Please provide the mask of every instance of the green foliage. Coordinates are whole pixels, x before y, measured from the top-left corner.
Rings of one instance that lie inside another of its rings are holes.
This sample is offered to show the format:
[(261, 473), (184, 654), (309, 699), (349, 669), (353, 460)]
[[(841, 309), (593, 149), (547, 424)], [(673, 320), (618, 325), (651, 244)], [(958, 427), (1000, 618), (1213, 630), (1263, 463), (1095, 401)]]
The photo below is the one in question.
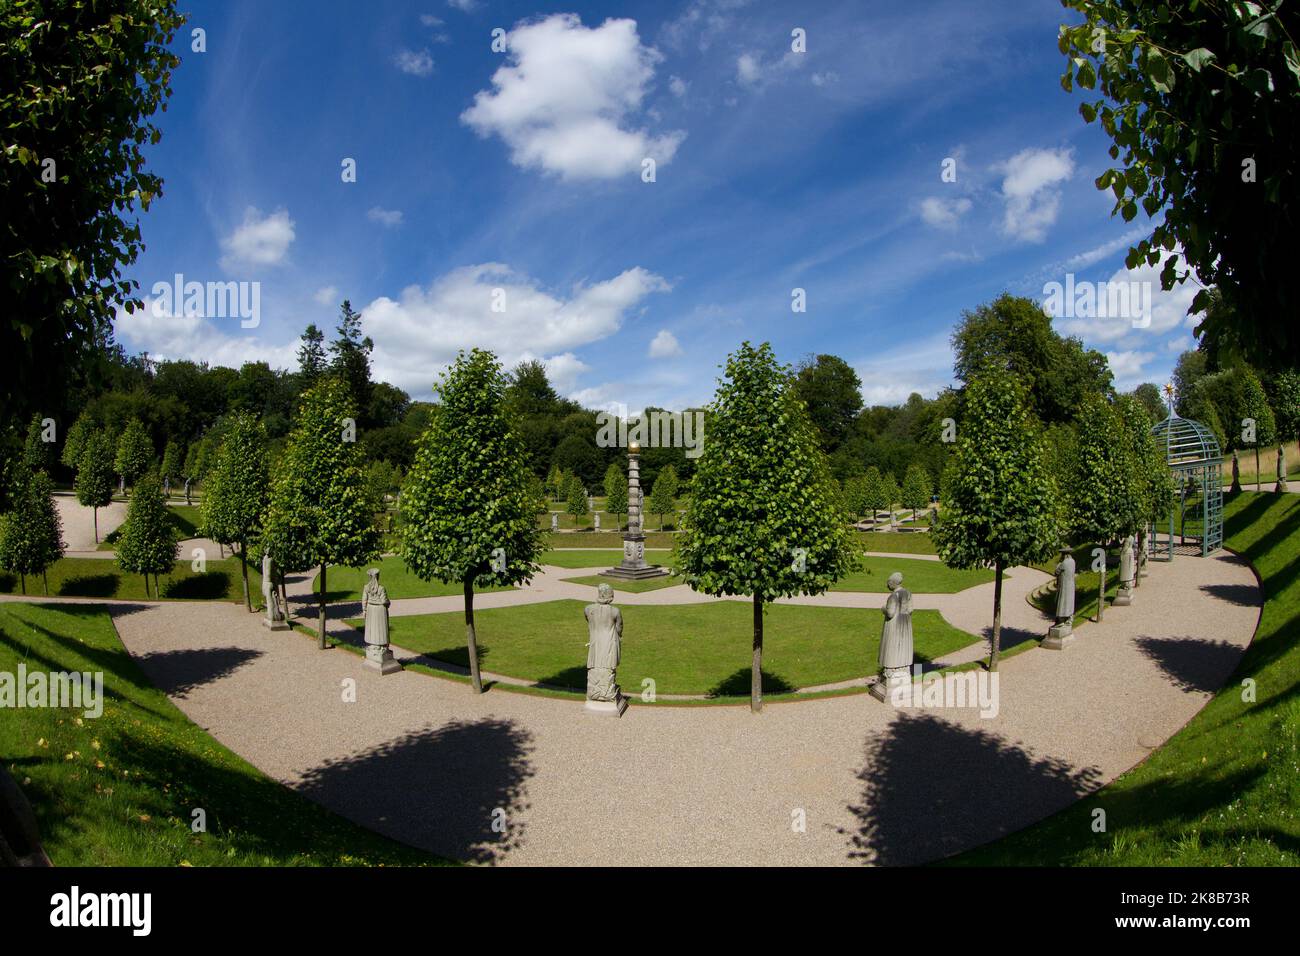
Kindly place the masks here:
[(23, 466), (30, 475), (38, 471), (50, 472), (54, 464), (53, 443), (43, 441), (44, 432), (43, 421), (41, 414), (35, 414), (30, 421), (25, 440), (23, 458)]
[(297, 352), (300, 380), (304, 389), (312, 387), (326, 370), (326, 362), (323, 332), (313, 323), (309, 323), (301, 336), (302, 343)]
[(885, 495), (885, 488), (880, 469), (874, 465), (868, 468), (862, 479), (860, 495), (864, 513), (870, 513), (874, 519), (875, 512), (888, 508), (889, 503)]
[(831, 453), (841, 445), (848, 436), (862, 407), (861, 382), (858, 375), (846, 361), (834, 355), (818, 355), (801, 363), (796, 371), (796, 388), (808, 411), (809, 417), (820, 435), (824, 449)]
[(537, 569), (536, 560), (542, 549), (541, 533), (536, 525), (536, 501), (520, 446), (502, 409), (506, 378), (492, 353), (476, 349), (460, 353), (439, 384), (440, 407), (422, 438), (403, 495), (405, 528), (401, 555), (408, 568), (423, 580), (458, 581), (481, 587), (519, 583), (530, 578)]
[(999, 562), (1004, 568), (1047, 560), (1059, 542), (1057, 490), (1046, 463), (1039, 425), (1030, 412), (1025, 386), (1007, 374), (990, 374), (969, 383), (965, 398), (965, 411), (943, 484), (942, 522), (931, 532), (939, 555), (951, 567), (969, 569)]
[(1063, 0), (1064, 6), (1085, 16), (1084, 22), (1060, 27), (1059, 49), (1069, 60), (1061, 82), (1065, 89), (1096, 90), (1102, 95), (1079, 104), (1085, 123), (1098, 123), (1113, 142), (1109, 156), (1120, 164), (1097, 177), (1096, 188), (1114, 192), (1114, 213), (1131, 222), (1140, 207), (1155, 224), (1150, 234), (1130, 250), (1127, 267), (1162, 264), (1161, 283), (1166, 290), (1194, 275), (1204, 287), (1193, 300), (1190, 312), (1201, 312), (1210, 302), (1209, 286), (1217, 287), (1233, 309), (1207, 311), (1196, 333), (1225, 351), (1236, 351), (1265, 368), (1300, 366), (1300, 335), (1294, 322), (1279, 319), (1300, 314), (1289, 243), (1260, 239), (1292, 235), (1296, 218), (1297, 158), (1300, 151), (1300, 62), (1295, 45), (1300, 19), (1293, 4), (1246, 2), (1155, 3), (1136, 0)]
[(557, 465), (552, 465), (547, 475), (545, 483), (545, 488), (548, 494), (556, 498), (564, 498), (568, 477), (564, 470)]
[(762, 602), (798, 594), (821, 594), (856, 565), (852, 534), (835, 502), (826, 460), (788, 368), (777, 364), (769, 343), (756, 348), (746, 342), (727, 359), (725, 375), (710, 406), (709, 430), (696, 469), (676, 555), (678, 569), (697, 590), (714, 595), (753, 595)]
[(115, 462), (116, 471), (123, 479), (127, 485), (133, 486), (140, 477), (154, 464), (154, 446), (143, 424), (137, 419), (132, 419), (128, 424), (118, 440)]
[(216, 457), (216, 464), (207, 482), (201, 507), (202, 525), (205, 535), (221, 543), (239, 546), (241, 550), (259, 533), (269, 501), (269, 478), (266, 454), (266, 434), (261, 422), (249, 413), (240, 413), (235, 416)]
[(169, 81), (180, 59), (167, 48), (182, 21), (172, 0), (121, 0), (112, 4), (61, 0), (7, 0), (0, 8), (0, 127), (4, 130), (4, 161), (0, 163), (0, 194), (6, 198), (0, 224), (0, 285), (6, 292), (5, 318), (0, 323), (0, 349), (7, 370), (0, 380), (0, 418), (7, 420), (60, 400), (110, 332), (113, 317), (122, 302), (140, 303), (131, 297), (138, 284), (121, 278), (122, 268), (134, 262), (143, 244), (138, 223), (131, 218), (137, 206), (147, 210), (161, 190), (162, 180), (144, 169), (144, 145), (158, 142), (161, 131), (149, 121), (170, 94)]
[(1144, 526), (1158, 515), (1166, 515), (1172, 502), (1173, 484), (1165, 459), (1164, 449), (1154, 439), (1148, 414), (1139, 401), (1131, 396), (1120, 396), (1115, 402), (1115, 410), (1120, 428), (1119, 439), (1123, 445), (1124, 466), (1130, 478), (1118, 488), (1122, 496), (1118, 506), (1121, 519), (1121, 535), (1138, 534)]
[(660, 528), (662, 529), (664, 515), (671, 513), (675, 510), (676, 504), (675, 498), (679, 489), (679, 481), (675, 470), (671, 465), (663, 468), (656, 478), (646, 505), (646, 509), (649, 513), (657, 515), (660, 520)]
[(1095, 395), (1087, 398), (1079, 410), (1076, 432), (1068, 483), (1063, 487), (1066, 525), (1073, 540), (1078, 543), (1091, 542), (1107, 544), (1120, 538), (1140, 525), (1140, 498), (1134, 491), (1135, 476), (1133, 472), (1129, 444), (1121, 426), (1120, 418), (1111, 404), (1101, 397)]
[(77, 466), (75, 489), (78, 501), (83, 506), (96, 509), (110, 505), (114, 489), (114, 445), (108, 435), (98, 429), (88, 432), (81, 442), (82, 450)]
[(889, 472), (882, 474), (880, 497), (884, 503), (882, 507), (892, 511), (894, 505), (898, 503), (902, 493), (895, 476)]
[(1275, 416), (1279, 440), (1300, 440), (1300, 372), (1293, 370), (1287, 370), (1273, 377), (1270, 382), (1269, 396)]
[(23, 482), (15, 497), (12, 510), (0, 518), (0, 568), (22, 576), (25, 594), (25, 578), (29, 575), (42, 574), (63, 555), (65, 548), (62, 536), (61, 519), (54, 500), (52, 483), (45, 471), (37, 471)]
[(362, 333), (361, 315), (353, 310), (349, 300), (344, 300), (340, 307), (340, 320), (336, 330), (338, 337), (329, 347), (332, 357), (329, 368), (332, 374), (347, 384), (354, 406), (360, 414), (368, 410), (373, 387), (370, 376), (370, 356), (373, 349), (373, 341)]
[(581, 481), (577, 475), (571, 475), (567, 480), (565, 488), (566, 507), (568, 515), (578, 518), (586, 516), (589, 512), (587, 493)]
[(139, 478), (134, 488), (126, 518), (119, 532), (116, 544), (117, 563), (124, 571), (146, 575), (157, 575), (171, 573), (179, 551), (179, 544), (175, 529), (162, 495), (159, 481), (155, 472), (148, 472)]
[[(1277, 438), (1276, 422), (1263, 387), (1256, 373), (1248, 366), (1240, 364), (1203, 378), (1197, 383), (1197, 388), (1203, 390), (1205, 398), (1213, 405), (1224, 432), (1225, 445), (1221, 446), (1224, 452), (1272, 444)], [(1247, 440), (1246, 420), (1253, 420), (1255, 437), (1253, 441)]]
[(174, 483), (183, 479), (182, 471), (181, 448), (175, 440), (169, 440), (165, 446), (160, 476)]
[(608, 513), (619, 516), (628, 514), (629, 498), (629, 485), (627, 477), (622, 468), (617, 462), (612, 462), (606, 471), (603, 483), (606, 499), (605, 509)]
[(1149, 422), (1153, 426), (1168, 417), (1168, 410), (1161, 391), (1154, 383), (1143, 383), (1136, 388), (1132, 394), (1133, 398), (1137, 401), (1147, 414)]
[(378, 557), (381, 537), (368, 506), (360, 447), (345, 434), (347, 419), (355, 420), (355, 409), (346, 383), (327, 375), (303, 395), (299, 413), (272, 485), (266, 528), (270, 553), (281, 569), (288, 571), (329, 564), (357, 566)]
[(96, 427), (84, 414), (79, 416), (67, 430), (64, 435), (64, 442), (60, 460), (67, 467), (74, 470), (78, 468), (87, 435)]
[(915, 512), (929, 507), (933, 486), (932, 479), (923, 466), (918, 463), (910, 466), (905, 476), (901, 491), (901, 504)]

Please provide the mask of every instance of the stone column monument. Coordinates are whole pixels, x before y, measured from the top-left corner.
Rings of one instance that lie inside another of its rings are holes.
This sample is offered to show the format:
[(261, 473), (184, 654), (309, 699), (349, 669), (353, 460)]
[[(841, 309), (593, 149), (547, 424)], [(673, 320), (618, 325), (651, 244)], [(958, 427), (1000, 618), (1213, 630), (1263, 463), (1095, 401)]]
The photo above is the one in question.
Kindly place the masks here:
[(366, 646), (365, 666), (378, 670), (383, 675), (402, 670), (402, 665), (395, 658), (390, 648), (388, 625), (389, 614), (388, 609), (390, 602), (385, 589), (379, 582), (379, 569), (372, 568), (368, 570), (369, 579), (363, 591), (363, 604), (365, 628), (364, 639)]
[(902, 586), (902, 573), (892, 573), (887, 582), (890, 593), (884, 607), (884, 619), (878, 655), (879, 677), (868, 692), (882, 702), (889, 702), (894, 689), (911, 684), (913, 663), (912, 594)]
[(627, 530), (623, 536), (623, 557), (619, 566), (601, 573), (605, 576), (626, 580), (642, 580), (664, 576), (670, 572), (662, 566), (648, 564), (645, 559), (645, 538), (642, 525), (642, 494), (639, 482), (639, 444), (629, 444), (628, 461), (628, 515)]
[(1076, 566), (1070, 548), (1060, 548), (1061, 560), (1055, 568), (1056, 596), (1055, 623), (1049, 630), (1047, 638), (1039, 645), (1044, 648), (1061, 650), (1076, 639), (1071, 631), (1075, 605), (1075, 576)]
[(269, 554), (264, 553), (262, 560), (262, 592), (264, 599), (266, 615), (262, 622), (264, 626), (273, 631), (290, 629), (281, 603), (279, 591), (274, 583), (274, 569), (273, 562)]
[(1129, 535), (1122, 542), (1119, 560), (1120, 587), (1112, 606), (1129, 606), (1131, 603), (1136, 571), (1136, 543), (1133, 536)]
[(598, 586), (598, 601), (585, 607), (584, 616), (588, 624), (589, 636), (587, 662), (587, 701), (584, 708), (586, 712), (603, 716), (621, 717), (629, 704), (616, 681), (616, 670), (621, 658), (621, 639), (623, 624), (620, 610), (613, 606), (614, 592), (610, 585), (603, 583)]

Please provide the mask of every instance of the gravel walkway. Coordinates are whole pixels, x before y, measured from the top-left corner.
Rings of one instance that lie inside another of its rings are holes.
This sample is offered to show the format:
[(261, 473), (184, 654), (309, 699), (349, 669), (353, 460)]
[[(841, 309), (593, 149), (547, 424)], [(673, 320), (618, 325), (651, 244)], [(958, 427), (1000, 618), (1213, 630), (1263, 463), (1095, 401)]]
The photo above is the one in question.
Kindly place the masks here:
[[(1012, 832), (1066, 806), (1134, 765), (1192, 717), (1232, 672), (1257, 623), (1261, 599), (1254, 575), (1239, 558), (1223, 553), (1210, 559), (1180, 558), (1170, 565), (1155, 563), (1131, 607), (1108, 609), (1104, 624), (1083, 624), (1067, 652), (1032, 650), (1002, 664), (996, 717), (959, 707), (896, 710), (865, 695), (773, 705), (756, 717), (744, 706), (682, 707), (634, 704), (621, 721), (587, 716), (577, 702), (502, 692), (475, 696), (466, 685), (410, 672), (380, 677), (341, 648), (322, 652), (303, 634), (265, 631), (257, 617), (227, 603), (111, 606), (118, 632), (143, 669), (197, 724), (275, 778), (368, 827), (436, 852), (478, 862), (581, 865), (914, 863), (941, 857)], [(992, 613), (981, 587), (953, 596), (945, 614)], [(662, 603), (666, 591), (620, 595), (620, 603)], [(1007, 583), (1027, 590), (1042, 578), (1017, 572)], [(878, 607), (884, 596), (832, 595)], [(553, 588), (592, 593), (555, 575)], [(341, 687), (355, 679), (356, 702), (344, 702)], [(1008, 618), (1026, 602), (1007, 593)], [(220, 824), (219, 796), (208, 817)]]

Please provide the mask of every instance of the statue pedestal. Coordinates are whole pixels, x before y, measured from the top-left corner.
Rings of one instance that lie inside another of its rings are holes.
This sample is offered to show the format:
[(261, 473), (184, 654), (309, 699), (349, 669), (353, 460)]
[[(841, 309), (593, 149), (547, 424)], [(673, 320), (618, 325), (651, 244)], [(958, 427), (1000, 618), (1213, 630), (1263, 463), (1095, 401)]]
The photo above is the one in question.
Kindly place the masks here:
[(592, 715), (617, 718), (621, 717), (628, 707), (628, 698), (620, 693), (616, 701), (597, 701), (588, 699), (584, 706), (584, 712)]
[(1062, 650), (1074, 641), (1075, 637), (1072, 632), (1072, 625), (1070, 621), (1050, 627), (1047, 638), (1040, 642), (1040, 647), (1055, 650)]
[(893, 695), (896, 689), (908, 687), (912, 681), (911, 668), (905, 667), (898, 668), (886, 668), (880, 675), (877, 680), (869, 689), (869, 695), (884, 703), (893, 703)]
[(365, 666), (379, 671), (381, 675), (385, 675), (403, 670), (401, 663), (396, 660), (390, 648), (384, 645), (367, 645), (366, 649)]
[(262, 617), (262, 625), (272, 631), (278, 631), (289, 630), (290, 626), (287, 621), (282, 619), (278, 620), (272, 620), (264, 616)]
[(623, 559), (619, 566), (603, 571), (600, 575), (622, 580), (646, 580), (669, 575), (668, 569), (657, 565), (648, 565), (644, 557), (644, 534), (628, 532), (624, 536)]
[(1115, 598), (1112, 602), (1112, 606), (1118, 606), (1122, 607), (1131, 605), (1132, 591), (1131, 585), (1124, 585), (1119, 590)]

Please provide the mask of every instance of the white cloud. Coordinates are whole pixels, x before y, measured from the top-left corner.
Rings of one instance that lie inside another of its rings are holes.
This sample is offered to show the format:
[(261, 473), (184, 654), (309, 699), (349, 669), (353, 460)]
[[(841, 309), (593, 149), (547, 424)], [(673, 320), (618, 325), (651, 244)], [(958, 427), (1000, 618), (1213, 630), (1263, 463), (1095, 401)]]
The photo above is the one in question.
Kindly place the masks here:
[(393, 58), (393, 63), (400, 71), (409, 75), (424, 77), (428, 76), (433, 72), (434, 64), (433, 58), (427, 50), (414, 51), (403, 49), (397, 52)]
[(811, 81), (814, 86), (821, 87), (836, 84), (839, 80), (839, 74), (833, 71), (827, 71), (823, 72), (816, 72), (811, 75)]
[(222, 268), (233, 269), (242, 266), (260, 266), (275, 265), (281, 263), (295, 237), (295, 227), (286, 210), (282, 209), (264, 217), (259, 210), (251, 206), (246, 209), (243, 221), (231, 234), (220, 241), (224, 254), (221, 259)]
[(633, 19), (608, 19), (597, 28), (585, 28), (575, 14), (556, 14), (539, 21), (519, 23), (506, 37), (510, 61), (492, 75), (493, 90), (481, 90), (460, 118), (481, 136), (499, 135), (511, 149), (511, 161), (517, 166), (555, 173), (566, 179), (611, 178), (639, 170), (643, 159), (650, 157), (660, 165), (670, 162), (686, 133), (677, 131), (655, 136), (645, 130), (628, 128), (632, 115), (639, 109), (661, 54), (641, 44)]
[(1154, 353), (1143, 351), (1122, 351), (1120, 352), (1107, 352), (1106, 356), (1114, 378), (1115, 387), (1120, 391), (1129, 391), (1147, 379), (1143, 374), (1144, 366), (1154, 357)]
[[(501, 264), (488, 263), (458, 268), (425, 287), (409, 286), (395, 299), (380, 296), (362, 310), (364, 330), (375, 340), (374, 364), (376, 377), (418, 394), (428, 393), (438, 368), (452, 360), (459, 349), (474, 346), (494, 350), (508, 367), (522, 360), (542, 356), (547, 364), (554, 363), (558, 374), (574, 377), (583, 369), (571, 351), (617, 332), (628, 313), (653, 292), (669, 291), (671, 286), (662, 278), (637, 266), (603, 282), (575, 287), (566, 299), (541, 289), (535, 281)], [(504, 301), (504, 311), (494, 311), (492, 303)]]
[(421, 24), (427, 27), (438, 27), (443, 25), (444, 21), (440, 18), (434, 15), (428, 14), (423, 14), (419, 17)]
[(1064, 268), (1069, 269), (1086, 268), (1122, 250), (1127, 250), (1138, 240), (1148, 234), (1149, 230), (1145, 228), (1138, 228), (1101, 245), (1073, 256), (1064, 263)]
[(922, 220), (936, 228), (951, 230), (955, 229), (961, 217), (972, 208), (972, 200), (963, 197), (950, 200), (946, 200), (936, 197), (928, 197), (922, 201), (920, 208)]
[(338, 298), (339, 290), (333, 285), (322, 287), (313, 294), (313, 300), (319, 304), (327, 306), (333, 306), (338, 304), (340, 300)]
[(240, 329), (239, 318), (215, 320), (197, 316), (170, 316), (167, 301), (144, 298), (144, 309), (131, 314), (119, 309), (115, 322), (115, 336), (134, 352), (148, 352), (153, 359), (188, 359), (236, 369), (248, 361), (267, 361), (272, 367), (289, 368), (296, 366), (296, 343), (270, 345), (253, 334), (229, 334)]
[(1056, 221), (1060, 204), (1060, 192), (1054, 187), (1068, 180), (1073, 175), (1074, 165), (1071, 150), (1030, 149), (1019, 152), (1000, 166), (1004, 174), (1001, 193), (1005, 203), (1003, 233), (1015, 239), (1027, 242), (1042, 242), (1046, 237), (1047, 229)]
[(387, 210), (378, 206), (374, 206), (368, 211), (367, 216), (371, 221), (379, 223), (388, 228), (392, 228), (401, 224), (403, 220), (403, 213), (399, 210)]
[(932, 398), (952, 382), (953, 354), (947, 332), (930, 338), (899, 343), (885, 339), (878, 343), (882, 350), (853, 365), (862, 382), (862, 396), (867, 405), (895, 405), (904, 403), (913, 391)]
[(478, 5), (477, 0), (447, 0), (448, 6), (463, 12), (468, 13), (474, 11)]
[[(542, 360), (549, 380), (559, 394), (568, 395), (573, 392), (580, 376), (590, 370), (590, 366), (580, 360), (571, 352), (565, 352)], [(528, 360), (531, 356), (521, 357), (521, 361)]]
[(689, 84), (679, 77), (674, 75), (669, 78), (669, 88), (671, 93), (675, 96), (680, 98), (685, 96)]
[[(1132, 317), (1077, 317), (1056, 319), (1054, 324), (1061, 333), (1080, 337), (1086, 343), (1103, 343), (1127, 349), (1150, 348), (1157, 339), (1174, 332), (1180, 341), (1185, 339), (1188, 330), (1196, 324), (1197, 317), (1188, 316), (1187, 311), (1201, 286), (1192, 278), (1166, 292), (1161, 289), (1160, 275), (1165, 261), (1172, 256), (1180, 256), (1180, 249), (1163, 253), (1159, 263), (1153, 266), (1144, 263), (1135, 269), (1120, 267), (1106, 281), (1107, 285), (1122, 286), (1141, 295), (1149, 295), (1151, 310), (1149, 326), (1134, 329)], [(1101, 299), (1106, 288), (1098, 283), (1099, 289), (1097, 300)], [(1053, 279), (1064, 285), (1065, 276)], [(1076, 278), (1076, 286), (1084, 281)]]
[(739, 56), (736, 63), (737, 71), (737, 77), (742, 83), (749, 84), (757, 83), (761, 79), (762, 71), (758, 57), (751, 53), (744, 53)]
[(670, 331), (663, 329), (658, 332), (650, 344), (648, 353), (650, 357), (656, 359), (673, 357), (681, 355), (683, 351), (677, 339)]

